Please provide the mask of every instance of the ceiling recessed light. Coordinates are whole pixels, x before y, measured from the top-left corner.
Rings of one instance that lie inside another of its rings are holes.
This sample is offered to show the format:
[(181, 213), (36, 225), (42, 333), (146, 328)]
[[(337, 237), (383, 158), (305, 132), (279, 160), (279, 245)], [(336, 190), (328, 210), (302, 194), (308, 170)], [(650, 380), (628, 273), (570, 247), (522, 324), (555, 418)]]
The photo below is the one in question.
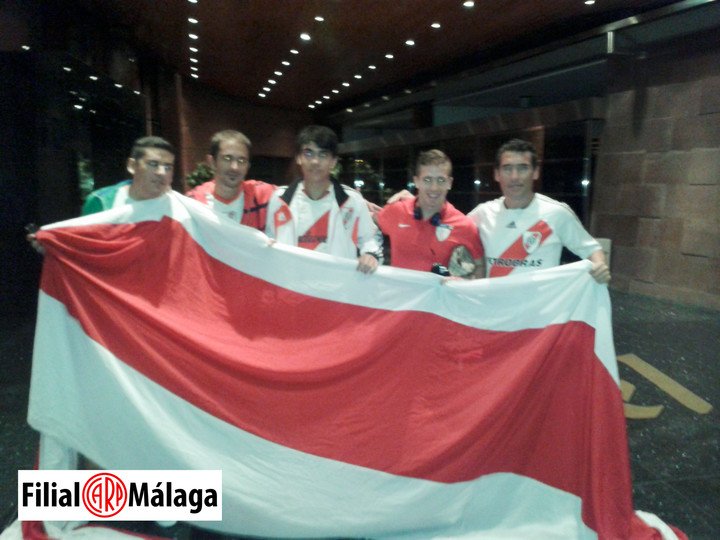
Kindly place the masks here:
[(339, 92), (340, 91), (336, 89), (332, 89), (332, 93), (338, 94)]
[(267, 92), (270, 92), (271, 90), (271, 88), (269, 87), (263, 87), (263, 90)]
[(322, 104), (322, 101), (320, 100), (316, 100), (315, 103), (318, 104)]
[(369, 65), (368, 68), (372, 70), (375, 70), (376, 68), (376, 66), (374, 65)]
[(585, 4), (588, 5), (593, 5), (595, 2), (595, 0), (585, 0)]
[(189, 16), (188, 21), (192, 24), (197, 24), (199, 23), (198, 19), (197, 19), (190, 17)]
[(71, 72), (72, 70), (73, 69), (67, 66), (65, 66), (64, 65), (63, 70), (67, 72)]
[(200, 50), (197, 48), (192, 46), (188, 48), (190, 49), (189, 50), (194, 53), (196, 53)]
[(385, 56), (385, 58), (389, 59), (393, 59), (394, 57), (395, 56), (391, 53), (387, 53)]
[(317, 17), (316, 15), (314, 19), (319, 22), (324, 22), (324, 17), (318, 15)]
[(78, 110), (82, 110), (83, 108), (83, 106), (79, 104), (75, 104), (74, 107), (74, 108)]
[(405, 89), (404, 92), (406, 94), (411, 94), (412, 92), (412, 90), (410, 89)]
[(268, 83), (273, 84), (273, 85), (277, 84), (275, 80), (273, 79), (268, 79)]
[(289, 66), (291, 65), (289, 61), (284, 60), (280, 63), (283, 63), (281, 64), (285, 66)]
[(283, 74), (282, 72), (278, 71), (274, 71), (274, 74), (277, 76), (282, 76)]
[(463, 6), (467, 8), (471, 8), (474, 7), (475, 3), (473, 0), (467, 0), (463, 2)]
[(408, 46), (413, 46), (415, 45), (415, 41), (411, 39), (409, 39), (404, 43)]
[(323, 97), (325, 100), (329, 100), (330, 98), (330, 96), (328, 95), (324, 95)]
[(190, 62), (194, 63), (198, 63), (198, 59), (193, 57), (191, 57), (189, 58)]
[(354, 75), (354, 78), (359, 79), (363, 78), (362, 77), (362, 75), (358, 74)]
[(199, 39), (199, 37), (198, 35), (193, 33), (189, 33), (188, 35), (191, 39), (195, 40)]
[(141, 95), (141, 92), (137, 90), (134, 90), (134, 94), (139, 95)]
[(198, 3), (198, 0), (188, 0), (189, 3), (196, 4)]
[(435, 22), (431, 24), (431, 26), (432, 28), (437, 29), (441, 28), (441, 24), (439, 22)]
[(196, 73), (192, 73), (191, 76), (193, 78), (198, 79), (199, 77), (200, 76)]
[(262, 98), (265, 98), (266, 96), (266, 94), (262, 93), (258, 93), (258, 96)]
[(122, 88), (123, 86), (123, 85), (119, 83), (115, 83), (114, 86), (117, 88)]
[(299, 51), (295, 49), (291, 49), (290, 52), (291, 53), (296, 55), (299, 54)]
[(29, 51), (31, 47), (27, 45), (22, 45), (21, 48), (25, 51)]
[(311, 36), (307, 33), (301, 33), (300, 35), (300, 39), (305, 41), (309, 41), (311, 40)]
[(353, 112), (353, 109), (351, 108), (346, 108), (346, 112), (351, 113)]
[(94, 75), (89, 76), (89, 79), (95, 81), (99, 80), (98, 79), (98, 77)]
[(343, 82), (342, 85), (342, 86), (349, 87), (350, 85), (351, 84), (347, 82)]
[(386, 95), (382, 96), (382, 98), (384, 101), (389, 101), (390, 99), (390, 97)]
[(315, 107), (315, 105), (314, 104), (310, 104), (309, 103), (308, 108), (314, 109)]
[(190, 66), (190, 69), (193, 71), (198, 71), (199, 68), (198, 67), (193, 65), (194, 66)]
[(366, 102), (365, 104), (364, 102), (364, 107), (367, 108), (368, 108), (372, 105), (368, 102)]

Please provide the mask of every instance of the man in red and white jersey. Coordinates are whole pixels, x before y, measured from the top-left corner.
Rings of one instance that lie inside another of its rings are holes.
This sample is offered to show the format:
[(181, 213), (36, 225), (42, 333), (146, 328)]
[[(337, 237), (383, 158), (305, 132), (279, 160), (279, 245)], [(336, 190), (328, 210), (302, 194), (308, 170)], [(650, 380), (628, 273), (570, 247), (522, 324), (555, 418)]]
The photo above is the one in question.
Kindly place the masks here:
[(494, 177), (500, 186), (503, 196), (499, 198), (479, 205), (468, 214), (478, 226), (485, 251), (487, 277), (498, 277), (521, 272), (556, 266), (560, 264), (561, 251), (564, 246), (581, 258), (588, 258), (593, 264), (590, 273), (598, 283), (607, 283), (610, 279), (610, 273), (600, 244), (586, 231), (577, 217), (568, 205), (533, 191), (533, 184), (539, 177), (539, 168), (536, 150), (530, 142), (514, 139), (500, 147), (496, 155)]
[(278, 188), (270, 199), (266, 229), (266, 234), (280, 242), (346, 258), (358, 259), (357, 269), (365, 274), (376, 271), (382, 251), (382, 240), (372, 219), (366, 202), (358, 192), (331, 177), (331, 172), (337, 162), (338, 137), (333, 130), (323, 126), (308, 126), (298, 134), (296, 161), (302, 172), (302, 178), (285, 187)]
[(215, 134), (211, 139), (210, 152), (207, 156), (208, 164), (215, 170), (215, 178), (189, 191), (186, 195), (210, 206), (217, 214), (225, 216), (234, 221), (263, 231), (265, 227), (268, 201), (277, 186), (257, 180), (245, 180), (250, 166), (250, 156), (251, 142), (243, 133), (233, 130), (223, 130)]

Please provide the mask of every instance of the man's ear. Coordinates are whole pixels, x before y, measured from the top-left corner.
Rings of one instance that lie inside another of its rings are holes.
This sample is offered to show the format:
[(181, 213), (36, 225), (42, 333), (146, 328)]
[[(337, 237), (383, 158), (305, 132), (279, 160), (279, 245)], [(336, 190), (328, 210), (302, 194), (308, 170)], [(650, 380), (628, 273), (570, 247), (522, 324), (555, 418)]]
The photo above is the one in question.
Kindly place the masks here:
[(128, 158), (126, 166), (127, 171), (132, 175), (134, 176), (135, 172), (136, 172), (137, 162), (134, 158)]
[(448, 189), (451, 189), (452, 187), (453, 181), (453, 177), (449, 176), (448, 179)]
[(207, 154), (206, 157), (206, 161), (209, 166), (214, 169), (215, 169), (215, 161), (212, 155), (211, 154)]

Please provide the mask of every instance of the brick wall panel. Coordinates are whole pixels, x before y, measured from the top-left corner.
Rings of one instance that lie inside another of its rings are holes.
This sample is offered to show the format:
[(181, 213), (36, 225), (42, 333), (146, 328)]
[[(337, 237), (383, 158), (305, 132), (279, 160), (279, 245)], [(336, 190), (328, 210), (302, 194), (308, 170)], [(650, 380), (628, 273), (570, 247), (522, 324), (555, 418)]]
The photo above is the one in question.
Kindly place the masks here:
[(650, 153), (646, 155), (642, 172), (642, 183), (655, 183), (676, 184), (688, 182), (689, 169), (690, 169), (691, 156), (689, 152), (681, 151), (672, 151), (664, 153)]
[(701, 81), (701, 88), (700, 107), (699, 109), (701, 114), (720, 113), (720, 76), (716, 76), (705, 79)]
[(720, 148), (712, 148), (706, 149), (693, 149), (690, 153), (690, 159), (687, 176), (689, 184), (720, 184)]
[(680, 249), (683, 254), (718, 258), (720, 255), (720, 225), (716, 220), (713, 224), (712, 220), (711, 222), (692, 222), (685, 225), (682, 237)]
[(638, 219), (633, 216), (627, 216), (607, 215), (599, 215), (593, 228), (595, 236), (609, 238), (613, 241), (613, 247), (618, 246), (635, 246), (638, 233)]
[(720, 147), (720, 113), (714, 113), (690, 118), (684, 118), (676, 120), (672, 134), (672, 148), (679, 150), (691, 150), (697, 148), (715, 148)]
[(702, 90), (702, 86), (699, 81), (676, 83), (658, 87), (653, 87), (648, 90), (648, 100), (647, 117), (652, 118), (691, 117), (699, 115)]
[(599, 156), (595, 174), (596, 179), (601, 179), (604, 184), (640, 183), (642, 176), (643, 166), (645, 159), (645, 152), (636, 152), (633, 153), (602, 154)]
[(720, 205), (720, 185), (679, 185), (675, 186), (667, 186), (667, 195), (666, 216), (689, 220), (694, 220), (711, 223), (717, 222)]
[(654, 248), (657, 248), (661, 246), (662, 231), (663, 230), (662, 219), (658, 218), (637, 218), (636, 245)]
[(622, 215), (629, 215), (641, 217), (661, 217), (665, 211), (667, 186), (659, 184), (647, 184), (643, 185), (622, 185), (619, 190), (617, 201), (617, 214)]

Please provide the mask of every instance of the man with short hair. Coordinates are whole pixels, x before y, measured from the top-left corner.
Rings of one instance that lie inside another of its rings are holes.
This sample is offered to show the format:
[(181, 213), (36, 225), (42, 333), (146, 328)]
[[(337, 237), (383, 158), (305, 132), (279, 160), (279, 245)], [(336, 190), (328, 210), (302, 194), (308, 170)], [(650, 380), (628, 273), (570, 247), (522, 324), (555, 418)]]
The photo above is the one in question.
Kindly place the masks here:
[(539, 167), (536, 149), (530, 142), (514, 139), (501, 146), (497, 152), (494, 173), (495, 180), (500, 186), (503, 196), (499, 198), (479, 205), (467, 215), (478, 225), (485, 252), (488, 277), (496, 277), (560, 265), (562, 247), (567, 248), (581, 258), (587, 258), (593, 263), (590, 273), (598, 283), (607, 283), (610, 279), (610, 273), (601, 246), (585, 229), (575, 214), (568, 205), (534, 192), (533, 184), (539, 177)]
[(245, 180), (250, 166), (250, 158), (251, 142), (243, 133), (233, 130), (224, 130), (214, 134), (211, 140), (210, 152), (207, 156), (208, 164), (215, 170), (215, 177), (189, 191), (186, 195), (208, 205), (218, 214), (223, 215), (236, 222), (261, 230), (265, 230), (267, 207), (270, 198), (276, 186), (257, 180)]
[(323, 126), (308, 126), (298, 134), (296, 160), (302, 172), (302, 178), (285, 187), (279, 188), (270, 199), (266, 229), (266, 234), (280, 242), (346, 258), (358, 259), (357, 269), (364, 273), (375, 272), (381, 255), (381, 241), (364, 200), (360, 194), (348, 186), (343, 186), (330, 175), (337, 162), (338, 137), (332, 130)]
[(91, 192), (86, 199), (81, 210), (81, 215), (91, 214), (114, 208), (135, 201), (147, 200), (158, 197), (171, 189), (175, 159), (175, 149), (170, 143), (161, 137), (153, 136), (149, 136), (136, 139), (127, 162), (127, 169), (132, 175), (132, 179), (123, 181)]
[[(476, 226), (473, 221), (456, 209), (446, 198), (452, 184), (452, 164), (448, 156), (440, 150), (434, 149), (419, 154), (413, 180), (417, 190), (417, 196), (386, 205), (376, 216), (377, 223), (385, 236), (390, 239), (390, 262), (392, 266), (424, 271), (432, 271), (443, 275), (450, 266), (450, 274), (465, 277), (483, 277), (483, 249)], [(460, 253), (467, 254), (460, 264), (453, 265), (453, 257), (458, 257)]]

